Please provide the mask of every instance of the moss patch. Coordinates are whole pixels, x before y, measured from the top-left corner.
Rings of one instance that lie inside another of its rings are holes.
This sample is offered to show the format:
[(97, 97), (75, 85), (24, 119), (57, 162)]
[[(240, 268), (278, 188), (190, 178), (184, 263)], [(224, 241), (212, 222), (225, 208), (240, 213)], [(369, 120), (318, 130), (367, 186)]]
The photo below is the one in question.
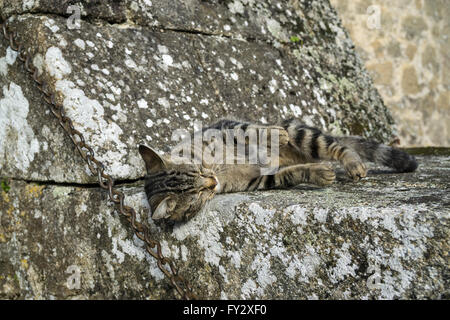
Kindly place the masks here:
[(2, 190), (6, 193), (12, 188), (9, 185), (8, 181), (4, 180), (1, 180), (0, 185)]

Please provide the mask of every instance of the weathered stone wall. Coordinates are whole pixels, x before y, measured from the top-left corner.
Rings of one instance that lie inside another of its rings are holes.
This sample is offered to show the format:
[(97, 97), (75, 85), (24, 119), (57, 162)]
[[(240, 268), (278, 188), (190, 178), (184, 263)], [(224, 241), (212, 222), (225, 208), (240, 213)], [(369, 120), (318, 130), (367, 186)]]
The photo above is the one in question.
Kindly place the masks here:
[[(372, 75), (376, 86), (396, 120), (403, 145), (416, 146), (438, 145), (450, 146), (450, 19), (450, 2), (446, 0), (331, 0), (356, 45), (356, 49), (364, 61), (367, 68)], [(372, 27), (377, 9), (369, 9), (370, 6), (378, 7), (381, 15), (379, 29)]]
[[(334, 11), (326, 1), (280, 3), (276, 1), (249, 2), (244, 6), (238, 1), (225, 4), (212, 1), (192, 1), (188, 4), (163, 1), (147, 2), (112, 2), (103, 9), (118, 17), (113, 24), (86, 4), (81, 14), (86, 16), (78, 29), (68, 30), (66, 17), (45, 15), (38, 12), (65, 12), (60, 2), (34, 2), (34, 6), (21, 6), (14, 2), (6, 2), (2, 14), (24, 13), (12, 21), (10, 25), (20, 31), (19, 38), (30, 47), (35, 56), (34, 61), (74, 122), (75, 128), (84, 133), (100, 159), (108, 165), (108, 172), (118, 178), (128, 179), (142, 177), (144, 172), (136, 146), (141, 143), (166, 151), (174, 144), (171, 140), (172, 130), (181, 128), (192, 130), (194, 121), (212, 122), (225, 117), (270, 123), (293, 116), (301, 118), (305, 122), (336, 134), (359, 134), (389, 142), (394, 129), (392, 118), (358, 57), (353, 50), (353, 45), (341, 27)], [(86, 174), (79, 161), (68, 154), (59, 152), (64, 136), (53, 128), (50, 118), (31, 105), (44, 106), (38, 92), (30, 87), (28, 78), (18, 66), (16, 56), (3, 41), (0, 48), (7, 54), (0, 61), (4, 76), (0, 80), (4, 93), (2, 104), (7, 115), (1, 124), (10, 139), (7, 144), (0, 144), (0, 160), (3, 175), (28, 179), (78, 182), (95, 181)], [(13, 96), (22, 109), (18, 114), (11, 112)], [(15, 134), (25, 128), (25, 137)], [(292, 36), (299, 38), (299, 42), (290, 41)], [(169, 19), (164, 12), (170, 12)]]

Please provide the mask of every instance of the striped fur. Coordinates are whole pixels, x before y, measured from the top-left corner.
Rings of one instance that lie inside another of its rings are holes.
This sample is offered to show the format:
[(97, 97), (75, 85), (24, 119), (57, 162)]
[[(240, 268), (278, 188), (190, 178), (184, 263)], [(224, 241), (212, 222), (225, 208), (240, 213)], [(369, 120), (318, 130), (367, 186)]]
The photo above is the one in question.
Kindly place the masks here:
[[(319, 162), (323, 160), (340, 162), (349, 176), (356, 181), (366, 176), (367, 170), (364, 161), (375, 162), (392, 168), (398, 172), (413, 172), (418, 165), (414, 157), (400, 150), (359, 137), (335, 137), (322, 133), (319, 129), (307, 126), (295, 119), (291, 119), (283, 122), (280, 126), (262, 125), (231, 120), (222, 120), (207, 128), (203, 128), (203, 134), (211, 129), (225, 133), (222, 137), (224, 143), (230, 131), (234, 134), (235, 143), (234, 147), (235, 155), (239, 143), (248, 144), (247, 134), (249, 130), (262, 129), (277, 129), (279, 145), (278, 171), (272, 174), (261, 175), (261, 165), (237, 162), (221, 164), (191, 163), (175, 164), (169, 159), (161, 157), (153, 150), (141, 145), (139, 150), (145, 162), (148, 174), (146, 178), (145, 189), (151, 207), (153, 219), (166, 219), (174, 221), (181, 221), (190, 219), (217, 193), (249, 191), (292, 187), (302, 183), (309, 183), (321, 186), (330, 185), (335, 179), (335, 174), (332, 168)], [(194, 154), (194, 149), (191, 145), (191, 154)]]

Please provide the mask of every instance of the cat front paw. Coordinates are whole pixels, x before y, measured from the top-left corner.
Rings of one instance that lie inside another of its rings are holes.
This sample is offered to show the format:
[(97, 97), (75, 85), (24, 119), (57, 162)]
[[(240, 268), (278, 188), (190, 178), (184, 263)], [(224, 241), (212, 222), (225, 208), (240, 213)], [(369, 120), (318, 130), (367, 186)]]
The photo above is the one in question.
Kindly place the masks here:
[(309, 182), (319, 186), (326, 186), (332, 184), (335, 180), (336, 176), (334, 171), (330, 166), (323, 164), (315, 164), (310, 167), (310, 173)]
[(279, 145), (282, 146), (286, 145), (288, 144), (290, 139), (289, 134), (285, 129), (281, 128), (279, 132)]
[(355, 181), (359, 181), (362, 177), (363, 178), (367, 176), (367, 169), (365, 165), (362, 161), (352, 161), (345, 164), (344, 167), (347, 173), (347, 175)]
[(270, 147), (272, 138), (271, 140), (273, 134), (277, 134), (278, 136), (278, 142), (279, 146), (284, 146), (288, 144), (290, 139), (289, 134), (283, 127), (273, 126), (269, 128), (268, 129), (268, 147), (269, 145)]

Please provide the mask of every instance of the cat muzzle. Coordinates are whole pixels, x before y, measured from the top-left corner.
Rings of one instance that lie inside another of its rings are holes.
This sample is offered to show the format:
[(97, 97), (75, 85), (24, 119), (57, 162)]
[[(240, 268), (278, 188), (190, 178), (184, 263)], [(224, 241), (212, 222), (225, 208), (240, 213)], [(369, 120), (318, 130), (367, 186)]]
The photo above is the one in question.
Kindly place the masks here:
[(202, 179), (202, 184), (204, 188), (210, 189), (216, 191), (217, 191), (218, 188), (220, 184), (219, 183), (218, 179), (215, 177), (208, 177)]

